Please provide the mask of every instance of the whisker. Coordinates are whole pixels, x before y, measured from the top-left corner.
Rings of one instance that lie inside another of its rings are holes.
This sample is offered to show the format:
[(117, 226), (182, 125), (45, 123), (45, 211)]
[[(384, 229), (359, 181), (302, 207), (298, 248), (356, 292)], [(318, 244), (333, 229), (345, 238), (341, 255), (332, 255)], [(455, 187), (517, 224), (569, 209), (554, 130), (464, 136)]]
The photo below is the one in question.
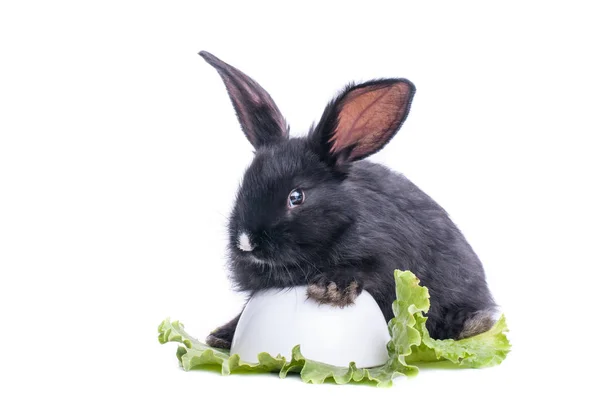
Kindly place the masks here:
[(308, 283), (308, 272), (303, 269), (301, 265), (301, 264), (296, 261), (292, 261), (291, 264), (298, 268), (303, 275), (304, 273), (304, 278)]

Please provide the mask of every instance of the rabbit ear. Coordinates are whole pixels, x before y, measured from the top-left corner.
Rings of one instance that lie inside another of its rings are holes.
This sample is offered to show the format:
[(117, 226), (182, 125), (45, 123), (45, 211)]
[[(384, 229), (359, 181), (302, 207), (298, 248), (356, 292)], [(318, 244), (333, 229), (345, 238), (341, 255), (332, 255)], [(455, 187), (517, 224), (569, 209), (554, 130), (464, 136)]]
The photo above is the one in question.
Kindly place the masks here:
[(285, 120), (271, 97), (259, 84), (237, 69), (229, 65), (206, 51), (198, 53), (212, 66), (217, 70), (224, 82), (243, 131), (250, 142), (256, 148), (275, 143), (283, 139), (288, 139), (289, 131)]
[(378, 151), (385, 146), (396, 133), (408, 115), (410, 106), (415, 90), (414, 84), (405, 79), (387, 79), (371, 81), (357, 85), (350, 85), (336, 98), (327, 106), (319, 123), (311, 135), (319, 148), (320, 154), (334, 164), (338, 164), (362, 159)]

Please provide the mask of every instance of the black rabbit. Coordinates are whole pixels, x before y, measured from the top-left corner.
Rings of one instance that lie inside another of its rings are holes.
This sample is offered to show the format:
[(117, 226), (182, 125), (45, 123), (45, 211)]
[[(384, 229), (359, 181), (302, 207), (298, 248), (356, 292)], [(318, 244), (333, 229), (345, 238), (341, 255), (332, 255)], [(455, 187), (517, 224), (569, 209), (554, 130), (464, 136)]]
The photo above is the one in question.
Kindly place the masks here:
[[(200, 52), (201, 56), (218, 71), (225, 84), (243, 131), (255, 149), (255, 158), (245, 173), (229, 222), (229, 258), (233, 281), (238, 289), (249, 293), (268, 288), (308, 285), (308, 297), (319, 302), (342, 307), (351, 304), (364, 288), (375, 298), (387, 321), (393, 317), (392, 302), (395, 298), (393, 269), (411, 270), (429, 290), (431, 298), (427, 327), (432, 337), (458, 339), (484, 332), (493, 325), (496, 306), (487, 285), (482, 264), (459, 230), (440, 206), (402, 175), (363, 159), (380, 150), (393, 137), (407, 117), (416, 87), (407, 79), (384, 79), (349, 85), (326, 108), (318, 124), (310, 130), (306, 137), (290, 139), (287, 123), (268, 93), (251, 78), (207, 52)], [(207, 342), (210, 346), (226, 348), (230, 346), (239, 316), (208, 335)]]

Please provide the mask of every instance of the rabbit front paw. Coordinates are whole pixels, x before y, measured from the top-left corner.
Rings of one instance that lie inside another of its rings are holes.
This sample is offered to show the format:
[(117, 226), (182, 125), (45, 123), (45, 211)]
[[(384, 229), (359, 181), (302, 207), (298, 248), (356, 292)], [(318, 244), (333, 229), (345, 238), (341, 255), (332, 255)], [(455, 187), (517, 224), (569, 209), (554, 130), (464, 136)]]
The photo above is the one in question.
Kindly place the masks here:
[(241, 314), (234, 318), (226, 324), (212, 331), (206, 339), (206, 343), (210, 346), (215, 348), (230, 349), (234, 334)]
[(347, 280), (336, 278), (331, 278), (327, 276), (321, 276), (310, 282), (307, 291), (307, 296), (321, 304), (326, 304), (342, 308), (353, 304), (358, 296), (361, 292), (362, 288), (356, 280), (352, 279)]

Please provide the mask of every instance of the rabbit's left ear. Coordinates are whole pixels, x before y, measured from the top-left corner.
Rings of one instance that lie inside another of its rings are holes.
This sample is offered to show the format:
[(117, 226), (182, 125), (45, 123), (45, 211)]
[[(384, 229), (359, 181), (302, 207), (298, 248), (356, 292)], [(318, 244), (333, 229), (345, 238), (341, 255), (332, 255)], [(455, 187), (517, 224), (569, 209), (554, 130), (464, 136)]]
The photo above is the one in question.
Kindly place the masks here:
[(411, 82), (405, 79), (386, 79), (371, 81), (357, 85), (350, 85), (336, 98), (327, 106), (321, 119), (311, 135), (312, 142), (316, 145), (318, 152), (331, 164), (338, 164), (362, 159), (378, 151), (385, 146), (396, 133), (408, 115), (415, 88)]
[(237, 69), (205, 51), (198, 53), (212, 66), (217, 70), (225, 85), (237, 115), (241, 128), (252, 145), (256, 148), (267, 145), (273, 144), (283, 139), (288, 139), (289, 131), (285, 120), (272, 98), (258, 83)]

